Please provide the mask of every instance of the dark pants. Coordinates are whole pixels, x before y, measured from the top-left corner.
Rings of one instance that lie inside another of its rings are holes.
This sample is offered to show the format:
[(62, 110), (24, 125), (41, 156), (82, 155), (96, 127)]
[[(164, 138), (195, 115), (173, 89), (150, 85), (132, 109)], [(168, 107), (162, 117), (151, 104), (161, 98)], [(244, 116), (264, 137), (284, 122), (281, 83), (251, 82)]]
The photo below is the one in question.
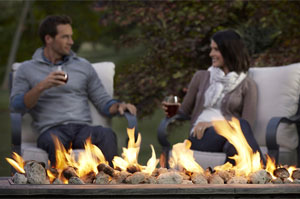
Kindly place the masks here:
[(55, 166), (56, 161), (55, 154), (55, 147), (53, 139), (51, 135), (55, 135), (67, 151), (71, 145), (73, 149), (83, 149), (85, 142), (87, 138), (91, 137), (92, 144), (96, 145), (102, 152), (106, 159), (112, 167), (112, 162), (113, 157), (117, 155), (117, 141), (115, 133), (111, 129), (100, 126), (92, 126), (80, 124), (68, 124), (66, 125), (62, 125), (56, 126), (47, 130), (40, 135), (37, 142), (37, 147), (41, 148), (47, 152), (49, 160), (51, 161), (51, 165)]
[[(228, 158), (233, 156), (238, 153), (237, 152), (234, 146), (228, 142), (226, 138), (216, 133), (215, 129), (212, 127), (206, 129), (203, 136), (200, 140), (194, 137), (190, 136), (189, 139), (192, 142), (191, 149), (195, 150), (211, 152), (222, 152), (226, 153), (226, 161), (224, 162), (229, 162), (235, 165), (235, 160)], [(242, 131), (248, 143), (254, 152), (259, 151), (260, 155), (263, 160), (264, 161), (262, 153), (253, 135), (251, 128), (249, 124), (246, 120), (242, 119), (240, 119), (240, 123)]]

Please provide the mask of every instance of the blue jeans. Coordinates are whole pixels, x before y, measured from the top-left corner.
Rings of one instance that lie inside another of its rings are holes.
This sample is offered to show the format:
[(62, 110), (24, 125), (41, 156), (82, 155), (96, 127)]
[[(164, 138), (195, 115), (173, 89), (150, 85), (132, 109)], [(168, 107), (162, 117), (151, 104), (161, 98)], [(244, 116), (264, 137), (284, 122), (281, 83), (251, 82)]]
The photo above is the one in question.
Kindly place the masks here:
[(113, 157), (117, 155), (117, 141), (115, 133), (111, 129), (100, 126), (91, 126), (83, 124), (68, 124), (56, 126), (47, 130), (40, 135), (37, 142), (38, 147), (44, 150), (48, 153), (48, 157), (50, 161), (52, 166), (55, 166), (56, 161), (55, 154), (55, 147), (53, 139), (51, 135), (55, 135), (63, 145), (66, 149), (69, 149), (71, 145), (73, 149), (83, 149), (85, 142), (88, 137), (91, 137), (92, 144), (93, 144), (100, 148), (106, 159), (112, 167), (112, 162)]
[[(200, 140), (194, 137), (190, 136), (189, 139), (192, 143), (191, 148), (192, 150), (196, 150), (210, 152), (222, 152), (226, 153), (226, 158), (225, 162), (229, 162), (235, 165), (235, 161), (229, 158), (233, 156), (238, 153), (237, 152), (234, 146), (228, 142), (226, 138), (216, 133), (215, 129), (212, 127), (210, 127), (205, 130), (203, 137)], [(259, 151), (260, 155), (263, 160), (264, 161), (262, 153), (253, 135), (252, 130), (249, 124), (246, 120), (242, 119), (240, 119), (240, 125), (243, 133), (248, 143), (254, 152)]]

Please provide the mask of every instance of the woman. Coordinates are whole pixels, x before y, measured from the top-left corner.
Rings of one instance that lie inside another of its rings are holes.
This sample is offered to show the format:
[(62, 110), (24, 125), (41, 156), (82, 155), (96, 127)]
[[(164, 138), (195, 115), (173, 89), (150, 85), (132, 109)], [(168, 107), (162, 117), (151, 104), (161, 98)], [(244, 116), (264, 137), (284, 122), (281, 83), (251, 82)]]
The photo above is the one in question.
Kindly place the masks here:
[(217, 134), (212, 125), (211, 121), (216, 118), (225, 119), (230, 119), (233, 117), (239, 118), (241, 127), (246, 139), (254, 152), (258, 151), (262, 154), (256, 141), (252, 133), (251, 126), (253, 126), (255, 120), (257, 99), (257, 88), (255, 83), (251, 78), (246, 75), (249, 68), (249, 56), (241, 38), (234, 30), (226, 30), (215, 33), (212, 37), (210, 47), (211, 47), (210, 56), (212, 60), (212, 66), (207, 70), (201, 70), (196, 73), (189, 84), (188, 90), (182, 104), (179, 109), (179, 113), (191, 116), (192, 128), (189, 139), (192, 143), (191, 149), (196, 150), (214, 152), (225, 152), (227, 157), (226, 162), (228, 161), (235, 165), (234, 160), (228, 158), (237, 153), (234, 147), (223, 137)]

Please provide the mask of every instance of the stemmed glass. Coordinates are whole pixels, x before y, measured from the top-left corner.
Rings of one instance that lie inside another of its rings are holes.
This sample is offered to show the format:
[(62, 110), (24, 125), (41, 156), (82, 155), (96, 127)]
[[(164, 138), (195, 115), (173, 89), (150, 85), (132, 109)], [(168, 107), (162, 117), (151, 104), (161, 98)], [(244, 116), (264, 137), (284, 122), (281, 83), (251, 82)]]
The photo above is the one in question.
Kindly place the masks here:
[(167, 114), (167, 117), (171, 117), (175, 115), (176, 115), (177, 112), (180, 105), (179, 100), (180, 99), (176, 96), (170, 95), (171, 96), (166, 96), (163, 102), (164, 107), (165, 105), (165, 110)]

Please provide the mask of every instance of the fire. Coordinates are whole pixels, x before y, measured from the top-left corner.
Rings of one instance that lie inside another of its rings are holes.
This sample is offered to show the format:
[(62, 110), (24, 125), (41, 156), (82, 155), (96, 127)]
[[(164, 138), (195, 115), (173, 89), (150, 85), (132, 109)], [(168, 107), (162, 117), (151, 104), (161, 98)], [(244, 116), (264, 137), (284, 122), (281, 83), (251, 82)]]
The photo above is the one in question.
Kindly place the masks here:
[(193, 152), (191, 149), (190, 151), (191, 143), (189, 140), (185, 140), (184, 143), (180, 143), (173, 145), (172, 154), (172, 156), (170, 160), (170, 167), (172, 168), (176, 168), (176, 166), (183, 168), (186, 170), (191, 172), (202, 173), (204, 172), (203, 168), (196, 162), (193, 156)]
[(13, 159), (10, 158), (6, 158), (6, 159), (17, 171), (17, 172), (21, 173), (25, 173), (24, 166), (24, 161), (22, 157), (17, 154), (18, 153), (13, 152), (13, 156), (12, 154)]
[[(73, 153), (72, 149), (66, 150), (55, 135), (53, 138), (56, 149), (56, 164), (54, 169), (58, 172), (58, 176), (51, 172), (51, 169), (47, 169), (47, 175), (51, 183), (57, 177), (63, 181), (64, 183), (68, 183), (68, 180), (63, 177), (62, 172), (69, 167), (73, 167), (76, 172), (76, 175), (80, 178), (84, 177), (92, 172), (96, 175), (98, 171), (97, 167), (102, 163), (109, 165), (102, 152), (97, 146), (92, 144), (91, 138), (87, 139), (84, 146), (84, 150), (78, 154), (78, 158), (76, 158), (74, 153)], [(134, 166), (136, 168), (140, 171), (151, 175), (156, 167), (159, 161), (156, 157), (155, 151), (153, 146), (151, 144), (152, 156), (147, 162), (147, 166), (143, 166), (138, 164), (138, 156), (140, 148), (141, 140), (141, 136), (139, 132), (137, 140), (135, 143), (135, 137), (134, 135), (135, 129), (127, 129), (128, 137), (129, 137), (128, 144), (128, 148), (123, 148), (122, 158), (117, 156), (114, 157), (113, 162), (115, 168), (119, 168), (125, 171), (130, 167)], [(6, 160), (20, 173), (25, 173), (24, 166), (24, 161), (22, 157), (15, 153), (13, 153), (13, 159), (7, 157)], [(50, 165), (50, 162), (47, 163)]]
[(148, 166), (143, 166), (138, 164), (138, 156), (140, 148), (141, 140), (141, 136), (139, 132), (137, 140), (135, 143), (135, 137), (134, 135), (135, 129), (127, 129), (127, 133), (129, 138), (128, 143), (128, 148), (123, 147), (122, 159), (121, 157), (119, 157), (115, 156), (112, 162), (113, 162), (114, 168), (119, 168), (124, 171), (131, 167), (135, 167), (136, 169), (149, 174), (153, 174), (152, 173), (156, 167), (159, 161), (156, 157), (155, 151), (152, 145), (151, 144), (152, 153), (152, 157), (148, 160), (147, 165)]
[[(232, 121), (222, 120), (216, 120), (212, 122), (215, 129), (216, 129), (217, 133), (224, 137), (235, 147), (237, 151), (237, 155), (229, 158), (235, 159), (236, 165), (234, 166), (228, 162), (222, 165), (216, 166), (213, 170), (220, 171), (225, 171), (234, 170), (235, 175), (240, 176), (247, 176), (251, 173), (258, 171), (264, 168), (259, 152), (253, 153), (252, 149), (249, 145), (244, 136), (240, 126), (239, 120), (233, 117)], [(203, 169), (194, 159), (192, 150), (190, 150), (191, 142), (187, 140), (183, 141), (185, 142), (173, 145), (172, 152), (172, 156), (169, 162), (171, 168), (175, 168), (184, 169), (189, 172), (203, 173)], [(267, 157), (267, 162), (265, 168), (265, 170), (271, 174), (274, 180), (276, 178), (273, 173), (275, 169), (282, 167), (283, 166), (276, 166), (275, 161), (268, 156)], [(297, 168), (293, 166), (287, 168), (290, 174)]]
[(236, 172), (237, 175), (246, 175), (246, 176), (253, 172), (257, 171), (263, 168), (261, 161), (259, 152), (253, 153), (252, 150), (244, 136), (239, 123), (239, 120), (235, 118), (232, 118), (232, 121), (222, 120), (216, 120), (212, 122), (214, 127), (218, 134), (219, 134), (224, 137), (235, 147), (237, 151), (237, 155), (230, 157), (235, 160), (236, 164), (233, 168)]

